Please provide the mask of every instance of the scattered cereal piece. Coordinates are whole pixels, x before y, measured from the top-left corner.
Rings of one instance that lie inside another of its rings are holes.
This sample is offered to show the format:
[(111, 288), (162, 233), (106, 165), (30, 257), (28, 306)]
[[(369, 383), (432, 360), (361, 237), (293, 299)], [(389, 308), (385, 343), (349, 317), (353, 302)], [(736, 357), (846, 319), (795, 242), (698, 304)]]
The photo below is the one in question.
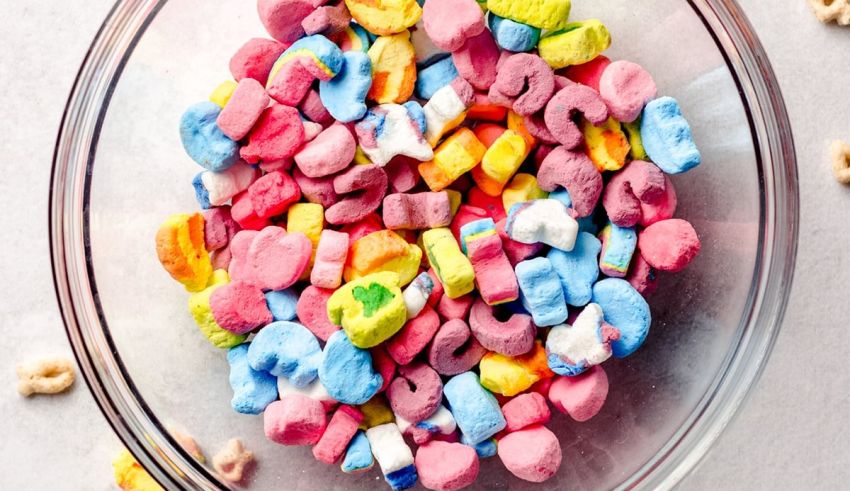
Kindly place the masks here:
[(234, 438), (229, 440), (224, 448), (213, 457), (213, 466), (217, 473), (228, 482), (235, 483), (241, 483), (254, 463), (254, 454), (245, 448), (241, 440)]
[(35, 394), (55, 394), (63, 392), (72, 386), (75, 380), (75, 371), (73, 363), (69, 360), (64, 358), (48, 358), (18, 366), (16, 370), (18, 377), (18, 392), (25, 397)]

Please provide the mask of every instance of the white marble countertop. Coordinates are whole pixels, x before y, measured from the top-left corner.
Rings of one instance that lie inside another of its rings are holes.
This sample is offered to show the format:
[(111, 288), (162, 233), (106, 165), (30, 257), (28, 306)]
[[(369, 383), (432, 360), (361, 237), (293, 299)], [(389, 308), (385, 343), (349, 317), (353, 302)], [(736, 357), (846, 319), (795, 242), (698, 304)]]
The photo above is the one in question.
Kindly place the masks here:
[[(850, 139), (850, 28), (820, 25), (803, 0), (739, 0), (766, 47), (781, 84), (793, 126), (799, 162), (801, 209), (800, 245), (795, 284), (783, 328), (772, 357), (752, 397), (697, 470), (682, 483), (684, 489), (833, 489), (845, 487), (850, 474), (850, 427), (845, 422), (850, 371), (846, 370), (850, 338), (844, 334), (847, 309), (846, 286), (850, 281), (850, 254), (845, 253), (849, 230), (850, 188), (841, 187), (832, 179), (827, 154), (828, 141), (838, 138)], [(48, 354), (71, 355), (54, 296), (48, 251), (47, 220), (47, 193), (54, 140), (70, 86), (89, 43), (112, 4), (110, 0), (41, 0), (33, 2), (0, 1), (7, 20), (0, 32), (0, 127), (5, 175), (0, 181), (0, 226), (4, 239), (0, 261), (0, 319), (3, 329), (0, 339), (0, 436), (0, 489), (113, 489), (110, 461), (122, 446), (100, 414), (82, 380), (71, 392), (57, 397), (24, 399), (15, 393), (15, 363)]]

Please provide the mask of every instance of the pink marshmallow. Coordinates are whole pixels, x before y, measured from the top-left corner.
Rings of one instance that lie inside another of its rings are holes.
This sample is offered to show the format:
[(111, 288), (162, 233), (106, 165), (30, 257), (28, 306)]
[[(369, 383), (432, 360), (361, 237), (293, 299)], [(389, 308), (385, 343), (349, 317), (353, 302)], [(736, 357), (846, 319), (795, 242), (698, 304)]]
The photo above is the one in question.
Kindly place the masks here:
[(467, 38), (478, 35), (485, 29), (484, 13), (475, 0), (429, 0), (423, 7), (422, 19), (426, 32), (434, 45), (445, 51), (452, 52), (462, 47)]
[(531, 115), (524, 116), (525, 127), (529, 133), (543, 144), (552, 145), (557, 145), (558, 141), (555, 137), (549, 130), (546, 124), (543, 112), (538, 112)]
[(341, 328), (330, 322), (327, 313), (327, 304), (328, 300), (333, 293), (333, 290), (322, 289), (311, 285), (304, 289), (300, 296), (296, 305), (296, 313), (300, 322), (317, 337), (326, 342), (332, 334)]
[(571, 66), (560, 72), (572, 81), (585, 85), (599, 92), (599, 82), (605, 70), (611, 62), (607, 57), (600, 55), (585, 64)]
[(334, 190), (333, 182), (334, 176), (328, 176), (320, 178), (311, 178), (305, 175), (300, 169), (296, 168), (292, 174), (304, 197), (307, 201), (321, 205), (326, 209), (339, 201), (339, 197)]
[(251, 284), (241, 281), (233, 281), (214, 290), (210, 298), (210, 307), (216, 323), (223, 328), (236, 334), (245, 334), (256, 328), (272, 322), (272, 315), (267, 306), (262, 290)]
[(641, 212), (640, 216), (639, 225), (646, 227), (660, 221), (673, 218), (677, 207), (677, 197), (673, 183), (669, 176), (665, 175), (665, 182), (663, 195), (651, 203), (645, 202), (640, 203)]
[(496, 318), (494, 309), (486, 304), (483, 300), (477, 298), (470, 312), (469, 324), (472, 333), (476, 340), (488, 350), (508, 356), (518, 356), (529, 352), (534, 346), (534, 341), (537, 331), (530, 315), (517, 313), (513, 314), (505, 321), (500, 321)]
[(509, 237), (505, 229), (506, 219), (504, 218), (497, 222), (497, 230), (502, 242), (503, 249), (511, 265), (515, 267), (519, 263), (535, 255), (543, 249), (544, 244), (540, 243), (530, 244), (525, 244), (514, 240)]
[(701, 247), (700, 241), (696, 231), (690, 223), (681, 219), (668, 219), (653, 224), (638, 233), (638, 247), (641, 255), (651, 267), (662, 271), (677, 272), (682, 270), (699, 254)]
[(272, 37), (288, 46), (305, 35), (301, 22), (315, 10), (311, 0), (258, 0), (257, 7), (261, 22)]
[(304, 142), (304, 126), (301, 121), (298, 111), (294, 108), (280, 104), (272, 103), (262, 114), (248, 135), (248, 143), (240, 149), (240, 155), (246, 162), (254, 164), (260, 161), (274, 161), (292, 157)]
[(414, 364), (398, 367), (398, 375), (390, 384), (387, 389), (386, 394), (393, 412), (411, 423), (416, 423), (430, 417), (438, 408), (442, 400), (443, 385), (439, 375), (435, 370), (423, 363), (414, 363)]
[(607, 375), (601, 365), (595, 365), (584, 373), (573, 377), (566, 377), (560, 376), (556, 377), (551, 386), (548, 395), (549, 399), (558, 410), (568, 415), (578, 422), (584, 422), (590, 419), (600, 411), (607, 397), (609, 386)]
[(356, 222), (373, 212), (379, 207), (386, 192), (388, 182), (387, 175), (381, 167), (373, 164), (367, 165), (357, 165), (338, 175), (334, 179), (334, 190), (338, 195), (352, 193), (327, 209), (325, 213), (326, 220), (333, 225), (342, 225)]
[(641, 215), (641, 202), (653, 203), (663, 198), (665, 193), (665, 175), (658, 167), (651, 163), (639, 160), (634, 160), (614, 174), (605, 188), (602, 198), (602, 202), (610, 221), (618, 226), (627, 228), (632, 227), (639, 222)]
[(478, 187), (474, 187), (469, 190), (467, 197), (467, 205), (477, 207), (485, 210), (488, 216), (497, 222), (503, 219), (507, 216), (501, 196), (492, 197), (487, 194)]
[(386, 349), (389, 355), (400, 365), (407, 365), (424, 349), (434, 336), (440, 327), (440, 319), (434, 309), (426, 305), (419, 315), (407, 321), (400, 331), (391, 338), (386, 344)]
[(489, 96), (492, 102), (497, 103), (506, 101), (512, 101), (510, 106), (518, 115), (530, 115), (544, 108), (554, 92), (554, 74), (550, 66), (538, 56), (526, 53), (518, 53), (506, 58), (499, 68), (497, 77), (494, 83), (490, 88)]
[(341, 405), (335, 412), (319, 440), (313, 448), (312, 452), (316, 459), (327, 464), (335, 464), (345, 453), (347, 446), (356, 433), (359, 425), (363, 420), (363, 416), (361, 412), (352, 406), (346, 405)]
[(658, 283), (658, 272), (648, 264), (637, 250), (632, 259), (629, 270), (625, 279), (642, 295), (645, 297), (652, 294), (657, 289)]
[(317, 6), (317, 9), (311, 13), (302, 21), (301, 25), (307, 35), (320, 34), (327, 36), (331, 36), (345, 30), (351, 21), (351, 16), (345, 4), (344, 0), (337, 0), (334, 5)]
[(568, 149), (572, 149), (582, 144), (584, 140), (582, 133), (577, 126), (574, 120), (576, 114), (580, 113), (594, 125), (600, 125), (608, 119), (608, 108), (598, 93), (589, 87), (577, 83), (566, 87), (557, 92), (548, 102), (544, 114), (544, 120), (547, 127), (554, 138)]
[(387, 229), (394, 230), (402, 229), (413, 230), (419, 230), (446, 227), (452, 222), (451, 206), (448, 193), (442, 192), (428, 192), (409, 194), (400, 193), (387, 195), (383, 201), (383, 221)]
[(447, 320), (452, 320), (457, 319), (466, 320), (474, 299), (473, 294), (464, 295), (460, 297), (453, 299), (444, 294), (443, 294), (437, 307), (437, 311), (442, 319)]
[(311, 88), (303, 98), (299, 104), (300, 111), (312, 122), (319, 124), (323, 127), (327, 127), (334, 123), (334, 119), (324, 106), (320, 98), (319, 92), (315, 88)]
[(273, 402), (264, 411), (264, 431), (268, 439), (283, 445), (312, 445), (319, 441), (327, 426), (327, 420), (325, 411), (321, 402), (301, 394), (294, 393), (283, 396), (281, 400)]
[(240, 229), (239, 225), (232, 219), (230, 206), (221, 206), (202, 211), (204, 218), (204, 238), (207, 251), (217, 251), (226, 248), (233, 237)]
[[(259, 163), (259, 168), (266, 173), (277, 171), (289, 172), (292, 169), (293, 161), (290, 157), (273, 161), (267, 161)], [(305, 142), (312, 138), (307, 138), (308, 132), (308, 127), (305, 123)], [(315, 138), (315, 135), (311, 136)]]
[(489, 30), (486, 29), (479, 34), (471, 37), (457, 50), (452, 53), (452, 60), (459, 74), (477, 90), (488, 90), (495, 81), (497, 76), (497, 65), (500, 58), (500, 50)]
[(294, 284), (307, 268), (312, 252), (312, 243), (303, 233), (287, 233), (282, 227), (268, 226), (254, 236), (249, 247), (245, 249), (243, 243), (231, 249), (234, 256), (235, 266), (229, 270), (231, 279), (244, 281), (254, 285), (264, 290), (282, 290)]
[(323, 131), (312, 141), (303, 146), (301, 150), (295, 154), (294, 159), (298, 167), (307, 177), (316, 178), (327, 176), (343, 170), (353, 161), (356, 150), (356, 142), (354, 137), (344, 125), (332, 125)]
[(228, 102), (219, 114), (216, 123), (220, 130), (232, 140), (237, 141), (245, 137), (250, 131), (268, 105), (270, 100), (263, 87), (257, 80), (246, 78), (239, 82)]
[(275, 62), (286, 49), (286, 45), (274, 40), (259, 38), (252, 38), (241, 47), (232, 57), (229, 64), (230, 71), (235, 81), (240, 81), (246, 78), (254, 79), (264, 87)]
[(394, 379), (397, 367), (396, 363), (393, 359), (387, 352), (385, 346), (378, 346), (371, 349), (370, 350), (374, 370), (382, 376), (383, 382), (382, 386), (379, 388), (378, 393), (386, 391), (390, 384)]
[(603, 190), (603, 181), (602, 176), (593, 163), (584, 153), (571, 151), (559, 145), (544, 160), (537, 174), (538, 186), (545, 191), (554, 192), (558, 186), (566, 188), (572, 201), (572, 207), (578, 218), (585, 217), (592, 214)]
[(384, 171), (387, 173), (389, 185), (393, 193), (404, 193), (409, 191), (416, 187), (420, 180), (420, 175), (417, 169), (420, 162), (405, 156), (396, 156), (384, 167)]
[(305, 135), (304, 142), (305, 144), (314, 140), (325, 129), (321, 124), (310, 121), (302, 121), (304, 128)]
[(476, 283), (482, 299), (490, 306), (515, 300), (519, 297), (519, 288), (514, 270), (503, 249), (501, 237), (497, 234), (471, 240), (467, 239), (467, 254), (474, 270)]
[(420, 481), (425, 488), (437, 491), (456, 491), (473, 484), (477, 478), (479, 471), (479, 460), (474, 448), (458, 443), (452, 443), (433, 441), (420, 446), (415, 457), (415, 464)]
[(248, 189), (248, 193), (254, 212), (261, 218), (269, 218), (280, 215), (286, 212), (290, 205), (299, 201), (301, 196), (300, 189), (294, 179), (287, 173), (280, 171), (276, 171), (267, 174), (255, 181)]
[(657, 96), (657, 87), (651, 75), (646, 70), (636, 63), (621, 60), (611, 63), (604, 71), (599, 81), (599, 93), (609, 109), (612, 116), (620, 122), (627, 123), (635, 121), (640, 115), (645, 105)]
[(502, 406), (502, 412), (507, 422), (506, 431), (511, 432), (517, 431), (526, 427), (538, 424), (544, 424), (549, 421), (551, 414), (545, 399), (542, 395), (536, 392), (530, 392), (518, 395)]
[(315, 255), (315, 259), (310, 278), (311, 284), (319, 288), (336, 289), (341, 285), (343, 272), (349, 249), (349, 237), (346, 233), (325, 229), (321, 233)]
[(510, 433), (498, 441), (498, 455), (505, 466), (512, 474), (521, 479), (531, 482), (538, 483), (546, 481), (556, 474), (561, 464), (562, 458), (561, 448), (557, 436), (544, 426), (538, 425)]
[(328, 75), (315, 66), (314, 61), (298, 57), (290, 59), (283, 64), (267, 84), (266, 88), (269, 96), (279, 103), (290, 106), (298, 106), (311, 89), (314, 81), (318, 78), (327, 79)]
[(258, 216), (253, 207), (252, 201), (247, 190), (232, 197), (231, 216), (243, 230), (260, 230), (271, 224), (268, 218), (262, 218)]
[[(455, 319), (445, 323), (436, 334), (428, 351), (428, 362), (439, 374), (448, 376), (460, 374), (473, 368), (488, 351), (473, 337), (470, 342), (471, 332), (466, 322), (460, 319)], [(463, 352), (455, 353), (463, 347), (467, 348)]]

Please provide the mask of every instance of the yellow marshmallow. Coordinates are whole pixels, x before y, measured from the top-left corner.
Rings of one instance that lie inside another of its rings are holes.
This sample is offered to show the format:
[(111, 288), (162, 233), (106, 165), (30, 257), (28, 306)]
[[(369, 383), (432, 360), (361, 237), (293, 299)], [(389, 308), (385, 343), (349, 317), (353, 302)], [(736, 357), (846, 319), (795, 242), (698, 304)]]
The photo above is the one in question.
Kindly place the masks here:
[(522, 136), (514, 131), (509, 129), (493, 142), (483, 157), (481, 165), (473, 169), (472, 176), (479, 188), (487, 194), (495, 197), (500, 195), (507, 184), (522, 164), (527, 154), (526, 142)]
[(514, 176), (510, 183), (504, 190), (502, 194), (502, 200), (505, 211), (509, 212), (511, 208), (514, 204), (537, 199), (544, 199), (548, 197), (548, 193), (539, 188), (536, 177), (532, 175), (523, 173), (519, 173)]
[(419, 171), (426, 183), (432, 191), (441, 191), (465, 173), (468, 172), (480, 163), (487, 149), (477, 137), (473, 131), (467, 128), (461, 128), (445, 140), (434, 152), (434, 160), (419, 165)]
[(630, 156), (632, 160), (648, 160), (648, 156), (643, 145), (640, 129), (641, 125), (641, 120), (639, 117), (636, 121), (623, 124), (623, 128), (628, 138), (630, 146)]
[(312, 252), (310, 262), (308, 267), (302, 275), (300, 279), (305, 280), (309, 278), (315, 260), (315, 256), (321, 233), (324, 227), (324, 209), (321, 204), (309, 203), (297, 203), (290, 206), (287, 215), (287, 227), (288, 232), (301, 232), (309, 238), (312, 244)]
[(487, 8), (496, 15), (536, 27), (549, 30), (560, 29), (566, 25), (571, 8), (571, 0), (487, 0)]
[(115, 481), (119, 488), (125, 491), (163, 491), (163, 489), (147, 472), (135, 459), (127, 449), (123, 449), (112, 463), (114, 473)]
[(359, 348), (369, 348), (377, 345), (390, 338), (403, 326), (407, 319), (407, 311), (399, 284), (399, 276), (393, 272), (380, 272), (349, 282), (334, 292), (328, 300), (327, 307), (328, 318), (332, 323), (342, 326), (353, 345)]
[(224, 108), (229, 101), (238, 84), (232, 80), (227, 80), (216, 87), (210, 95), (209, 100), (222, 108)]
[(449, 189), (444, 191), (449, 195), (451, 213), (453, 217), (457, 212), (462, 201), (463, 195), (458, 191)]
[(480, 372), (480, 382), (482, 386), (495, 393), (510, 397), (529, 389), (532, 385), (541, 380), (553, 377), (554, 373), (548, 368), (547, 355), (541, 341), (537, 340), (533, 349), (528, 353), (515, 357), (511, 357), (493, 352), (488, 353), (482, 358), (479, 366)]
[(415, 50), (410, 40), (410, 32), (406, 30), (397, 34), (379, 37), (369, 49), (368, 55), (372, 63), (372, 83), (367, 97), (380, 104), (389, 103), (403, 103), (409, 99), (413, 93), (417, 75), (415, 60)]
[(427, 230), (422, 235), (422, 239), (430, 264), (443, 286), (448, 297), (454, 299), (471, 292), (474, 287), (474, 272), (470, 261), (462, 252), (457, 242), (449, 229), (445, 228)]
[(376, 35), (389, 35), (401, 32), (416, 24), (422, 14), (422, 10), (416, 0), (344, 0), (353, 19), (367, 30)]
[(611, 40), (610, 34), (605, 26), (597, 18), (584, 21), (569, 23), (564, 29), (549, 34), (541, 38), (538, 46), (539, 56), (555, 69), (563, 68), (568, 66), (581, 64), (591, 61), (610, 46)]
[(587, 153), (599, 171), (615, 171), (621, 169), (624, 165), (630, 149), (627, 137), (622, 131), (620, 123), (612, 118), (610, 118), (600, 126), (595, 126), (586, 120), (582, 120), (580, 127), (586, 143)]
[(386, 399), (381, 393), (374, 397), (364, 404), (357, 406), (357, 408), (363, 415), (363, 420), (359, 426), (359, 429), (364, 430), (384, 424), (395, 422), (395, 416)]
[(165, 270), (176, 280), (180, 282), (189, 292), (198, 292), (205, 288), (212, 273), (212, 267), (208, 252), (206, 251), (204, 239), (204, 218), (199, 212), (191, 215), (185, 214), (176, 214), (169, 216), (159, 229), (156, 235), (156, 246), (158, 257)]
[(416, 244), (410, 244), (394, 231), (386, 230), (381, 230), (367, 235), (359, 239), (352, 244), (349, 251), (348, 260), (343, 274), (345, 281), (351, 281), (372, 274), (384, 271), (390, 271), (398, 274), (400, 285), (405, 286), (416, 277), (422, 257), (422, 251)]
[(230, 281), (227, 271), (223, 270), (215, 270), (210, 279), (210, 283), (207, 288), (190, 296), (188, 303), (190, 312), (199, 328), (211, 343), (218, 348), (227, 349), (239, 345), (247, 339), (247, 335), (238, 335), (222, 328), (215, 320), (210, 305), (210, 298), (213, 292)]

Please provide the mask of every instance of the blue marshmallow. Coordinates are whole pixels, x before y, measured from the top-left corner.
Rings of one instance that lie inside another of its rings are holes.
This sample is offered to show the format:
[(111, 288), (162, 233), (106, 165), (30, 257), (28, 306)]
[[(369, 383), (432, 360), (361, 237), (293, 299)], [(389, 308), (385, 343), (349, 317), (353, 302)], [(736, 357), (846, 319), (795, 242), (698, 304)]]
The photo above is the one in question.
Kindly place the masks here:
[(273, 317), (274, 321), (290, 321), (296, 318), (296, 308), (299, 297), (297, 293), (291, 289), (277, 291), (270, 291), (265, 294), (266, 303)]
[(472, 372), (465, 372), (451, 378), (444, 387), (444, 394), (448, 402), (450, 410), (468, 445), (476, 445), (486, 440), (505, 428), (506, 422), (496, 398), (480, 384), (478, 375)]
[(371, 352), (356, 347), (352, 344), (344, 331), (337, 331), (327, 340), (318, 372), (319, 378), (331, 397), (342, 403), (355, 405), (364, 404), (375, 395), (383, 383), (382, 376), (373, 370)]
[(603, 235), (605, 244), (600, 261), (600, 270), (608, 276), (615, 277), (625, 277), (628, 271), (631, 260), (637, 245), (637, 234), (634, 228), (628, 228), (620, 227), (610, 222), (609, 224), (603, 231)]
[(192, 181), (192, 183), (195, 193), (196, 198), (201, 208), (205, 210), (211, 208), (209, 193), (204, 184), (202, 179), (203, 175), (203, 172), (199, 172), (201, 173), (196, 174)]
[(563, 323), (567, 318), (568, 314), (567, 307), (561, 282), (559, 277), (549, 259), (542, 257), (538, 257), (533, 259), (520, 262), (515, 269), (516, 274), (519, 285), (522, 303), (525, 309), (531, 313), (534, 322), (538, 327), (551, 326)]
[(364, 431), (358, 430), (346, 448), (345, 455), (341, 467), (342, 471), (346, 473), (351, 473), (363, 471), (371, 469), (374, 464), (374, 460), (369, 442)]
[(641, 135), (645, 151), (653, 162), (664, 172), (670, 174), (677, 174), (685, 172), (701, 164), (701, 155), (694, 141), (690, 126), (682, 114), (678, 101), (670, 97), (662, 97), (648, 103), (644, 110), (641, 125)]
[(601, 250), (601, 242), (594, 236), (586, 232), (580, 232), (573, 250), (569, 252), (554, 248), (550, 250), (547, 256), (560, 279), (566, 303), (570, 305), (580, 307), (589, 303), (592, 295), (592, 286), (599, 277), (599, 268), (598, 257)]
[(489, 458), (495, 456), (497, 453), (497, 444), (495, 439), (487, 439), (476, 444), (470, 444), (468, 438), (462, 434), (460, 438), (460, 442), (475, 449), (476, 453), (480, 459)]
[(534, 49), (537, 45), (540, 39), (541, 29), (498, 16), (490, 11), (488, 22), (491, 31), (498, 45), (503, 49), (514, 52), (525, 52)]
[(328, 81), (321, 81), (319, 85), (319, 92), (322, 103), (331, 115), (340, 122), (352, 122), (363, 118), (367, 111), (365, 100), (372, 83), (371, 61), (367, 54), (359, 51), (348, 51), (343, 54), (343, 64), (338, 74), (332, 79)]
[(395, 491), (399, 491), (411, 488), (415, 486), (418, 480), (418, 474), (415, 465), (410, 465), (408, 466), (393, 472), (389, 473), (384, 476), (385, 480), (391, 487)]
[(471, 236), (492, 230), (496, 234), (496, 225), (492, 218), (486, 218), (467, 223), (460, 228), (461, 247), (463, 252), (467, 254), (467, 246), (466, 239)]
[(618, 358), (624, 358), (635, 352), (644, 342), (648, 333), (651, 322), (651, 316), (648, 304), (645, 300), (627, 281), (616, 278), (607, 278), (596, 283), (593, 288), (592, 301), (600, 306), (604, 314), (604, 321), (620, 330), (620, 339), (611, 343), (613, 355)]
[(268, 372), (277, 377), (286, 377), (295, 387), (304, 388), (317, 378), (318, 368), (322, 355), (321, 349), (315, 336), (303, 326), (297, 323), (285, 321), (278, 321), (270, 324), (261, 329), (253, 339), (248, 350), (248, 360), (251, 367), (255, 370)]
[(572, 208), (572, 201), (570, 196), (568, 190), (564, 188), (558, 187), (555, 191), (551, 192), (547, 198), (552, 199), (559, 201), (564, 204), (568, 208)]
[(226, 357), (230, 367), (229, 381), (234, 393), (231, 403), (234, 410), (243, 414), (260, 414), (272, 402), (278, 399), (277, 378), (266, 372), (254, 370), (249, 364), (248, 359), (249, 343), (230, 348)]
[(185, 150), (194, 161), (206, 169), (216, 172), (224, 171), (236, 163), (239, 157), (239, 147), (237, 143), (225, 135), (218, 127), (216, 121), (221, 109), (218, 105), (212, 102), (206, 101), (191, 106), (183, 113), (180, 123), (180, 137)]
[(431, 99), (435, 92), (441, 88), (450, 84), (459, 74), (450, 56), (436, 62), (425, 68), (418, 71), (417, 79), (415, 85), (415, 90), (417, 97), (424, 100)]

